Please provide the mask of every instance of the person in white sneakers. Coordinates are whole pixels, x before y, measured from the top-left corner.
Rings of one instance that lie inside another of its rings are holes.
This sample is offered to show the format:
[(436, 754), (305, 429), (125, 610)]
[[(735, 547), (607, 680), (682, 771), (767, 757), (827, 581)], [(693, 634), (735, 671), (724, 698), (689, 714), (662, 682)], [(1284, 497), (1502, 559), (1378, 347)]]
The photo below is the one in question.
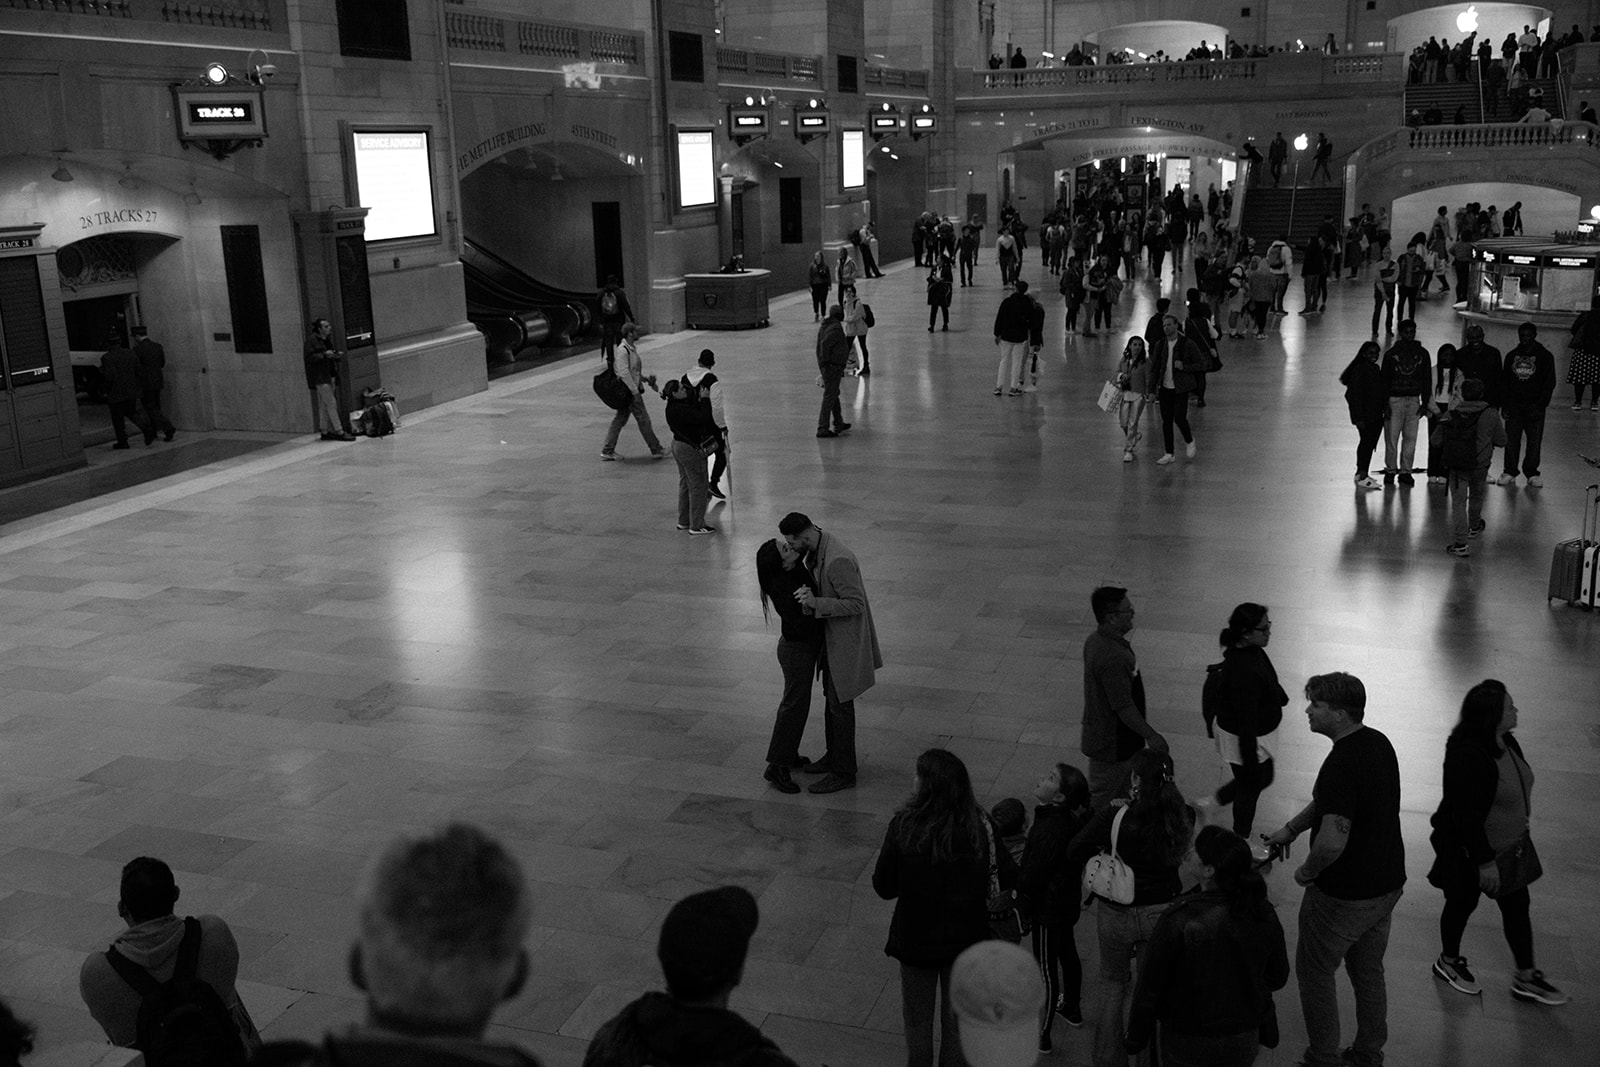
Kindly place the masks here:
[(1130, 463), (1134, 461), (1138, 444), (1142, 437), (1141, 427), (1143, 414), (1150, 398), (1151, 387), (1149, 354), (1144, 338), (1135, 335), (1129, 338), (1118, 367), (1117, 383), (1124, 393), (1119, 412), (1120, 425), (1124, 435), (1123, 463)]
[(1156, 385), (1163, 432), (1164, 454), (1157, 462), (1160, 466), (1174, 463), (1174, 424), (1181, 433), (1190, 459), (1194, 458), (1198, 450), (1187, 418), (1188, 394), (1196, 386), (1195, 369), (1203, 369), (1205, 355), (1193, 352), (1193, 346), (1183, 334), (1181, 321), (1174, 315), (1168, 314), (1163, 321), (1164, 336), (1153, 346), (1150, 356), (1149, 380)]

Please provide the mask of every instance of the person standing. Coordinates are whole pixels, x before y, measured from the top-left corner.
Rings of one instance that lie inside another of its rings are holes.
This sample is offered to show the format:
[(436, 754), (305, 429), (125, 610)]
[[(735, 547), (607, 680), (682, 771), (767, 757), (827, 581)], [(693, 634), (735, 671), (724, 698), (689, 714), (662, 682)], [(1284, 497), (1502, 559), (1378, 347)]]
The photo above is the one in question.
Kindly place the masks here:
[(1311, 177), (1314, 181), (1320, 172), (1325, 183), (1332, 181), (1329, 165), (1333, 148), (1332, 142), (1326, 137), (1325, 133), (1319, 132), (1314, 154), (1313, 167)]
[(613, 355), (624, 325), (635, 322), (634, 313), (616, 274), (610, 274), (598, 294), (599, 321), (602, 333), (601, 346), (603, 356)]
[(1280, 184), (1281, 175), (1287, 160), (1288, 144), (1280, 130), (1269, 145), (1268, 156), (1268, 163), (1275, 188)]
[(1397, 262), (1398, 274), (1398, 297), (1396, 313), (1401, 320), (1415, 317), (1418, 295), (1426, 286), (1428, 275), (1427, 266), (1418, 243), (1410, 244)]
[(136, 340), (133, 351), (138, 361), (141, 402), (146, 421), (152, 429), (160, 431), (165, 441), (171, 442), (175, 435), (175, 426), (164, 414), (161, 401), (161, 395), (164, 389), (164, 368), (166, 364), (164, 347), (150, 338), (144, 326), (133, 327), (133, 335)]
[(1220, 331), (1215, 330), (1215, 320), (1211, 305), (1204, 300), (1198, 288), (1189, 288), (1186, 292), (1186, 304), (1183, 330), (1191, 355), (1191, 369), (1195, 382), (1193, 397), (1197, 407), (1206, 407), (1207, 376), (1214, 360), (1220, 368), (1220, 359), (1217, 352), (1217, 335)]
[(1002, 226), (997, 238), (997, 261), (1002, 277), (1003, 287), (1010, 288), (1015, 281), (1020, 268), (1019, 253), (1016, 239), (1012, 234), (1009, 226)]
[(1262, 256), (1251, 256), (1247, 283), (1247, 294), (1251, 319), (1255, 328), (1255, 340), (1265, 340), (1268, 321), (1277, 287), (1277, 275), (1270, 270)]
[(859, 230), (860, 247), (863, 260), (863, 273), (866, 278), (880, 278), (884, 276), (877, 266), (875, 251), (876, 239), (873, 224), (868, 220)]
[(613, 462), (616, 458), (615, 450), (622, 429), (632, 415), (654, 459), (664, 458), (666, 453), (655, 433), (642, 397), (646, 383), (654, 385), (654, 377), (645, 377), (636, 344), (638, 329), (635, 324), (629, 323), (622, 328), (620, 348), (610, 361), (617, 376), (630, 388), (632, 399), (630, 406), (615, 413), (602, 446), (601, 459)]
[[(1078, 317), (1086, 296), (1086, 290), (1081, 262), (1074, 256), (1069, 258), (1057, 285), (1065, 303), (1065, 333), (1069, 340), (1078, 332)], [(1086, 317), (1085, 328), (1089, 324)]]
[(836, 265), (836, 279), (838, 287), (838, 299), (841, 306), (845, 305), (845, 292), (846, 288), (854, 289), (857, 272), (856, 264), (849, 251), (849, 245), (840, 247)]
[(1414, 485), (1412, 472), (1420, 417), (1424, 409), (1432, 412), (1432, 369), (1428, 350), (1415, 340), (1416, 330), (1415, 322), (1407, 318), (1399, 324), (1399, 338), (1384, 355), (1380, 371), (1389, 393), (1389, 409), (1385, 424), (1385, 485), (1393, 484), (1397, 474), (1400, 486)]
[(1136, 657), (1126, 636), (1134, 627), (1135, 610), (1124, 587), (1104, 586), (1093, 590), (1090, 601), (1097, 627), (1086, 639), (1083, 648), (1084, 709), (1082, 718), (1080, 750), (1089, 760), (1089, 780), (1092, 806), (1097, 812), (1106, 808), (1126, 780), (1131, 761), (1146, 746), (1164, 754), (1168, 748), (1167, 740), (1147, 722), (1144, 685)]
[(1293, 263), (1293, 252), (1287, 242), (1287, 234), (1280, 234), (1268, 247), (1265, 257), (1266, 268), (1273, 274), (1275, 285), (1271, 309), (1273, 313), (1281, 315), (1287, 314), (1283, 302), (1288, 289)]
[(809, 713), (813, 681), (821, 661), (824, 629), (823, 621), (803, 608), (794, 594), (804, 586), (816, 591), (816, 580), (804, 563), (803, 555), (780, 536), (763, 543), (756, 553), (756, 568), (764, 619), (768, 617), (769, 606), (778, 613), (782, 629), (776, 652), (783, 676), (783, 689), (769, 744), (764, 780), (782, 793), (797, 794), (801, 787), (794, 782), (790, 771), (803, 767), (808, 761), (798, 753)]
[(1546, 411), (1554, 394), (1555, 374), (1553, 354), (1536, 340), (1538, 329), (1533, 322), (1523, 322), (1518, 328), (1519, 344), (1505, 354), (1501, 382), (1501, 396), (1507, 436), (1503, 472), (1497, 481), (1500, 486), (1514, 486), (1519, 471), (1526, 476), (1528, 487), (1537, 488), (1543, 485), (1540, 469), (1543, 433)]
[(1590, 388), (1590, 412), (1600, 411), (1600, 295), (1592, 298), (1590, 308), (1577, 316), (1571, 327), (1571, 339), (1569, 345), (1569, 368), (1565, 377), (1566, 384), (1574, 386), (1573, 412), (1582, 410), (1585, 387)]
[(140, 366), (137, 357), (123, 342), (121, 334), (114, 330), (108, 336), (108, 348), (99, 360), (105, 394), (116, 439), (112, 449), (125, 450), (130, 448), (125, 422), (130, 422), (141, 432), (147, 448), (155, 439), (158, 434), (154, 426), (144, 421), (137, 412), (141, 393)]
[(672, 454), (679, 467), (678, 519), (676, 529), (695, 535), (715, 534), (716, 529), (704, 521), (709, 497), (705, 461), (720, 440), (710, 409), (707, 386), (694, 390), (683, 379), (673, 379), (664, 387), (662, 394), (666, 401), (666, 420), (673, 435)]
[(921, 268), (924, 264), (924, 251), (926, 236), (926, 211), (913, 222), (911, 238), (914, 254), (914, 266)]
[(972, 286), (977, 255), (980, 244), (983, 225), (975, 214), (970, 221), (962, 227), (958, 242), (960, 283), (963, 287)]
[(818, 250), (814, 254), (808, 269), (808, 282), (810, 289), (814, 314), (814, 322), (820, 322), (827, 309), (831, 283), (831, 275), (822, 251)]
[(929, 308), (928, 332), (934, 332), (936, 318), (943, 312), (943, 331), (948, 332), (949, 308), (953, 291), (951, 265), (949, 258), (941, 255), (927, 277), (927, 301)]
[(1517, 969), (1510, 992), (1517, 999), (1554, 1006), (1565, 1004), (1571, 998), (1552, 985), (1535, 965), (1528, 885), (1539, 876), (1529, 831), (1534, 774), (1512, 732), (1518, 724), (1519, 711), (1503, 682), (1488, 678), (1470, 689), (1462, 702), (1459, 719), (1445, 746), (1442, 799), (1432, 818), (1430, 841), (1437, 857), (1426, 878), (1444, 893), (1445, 904), (1439, 920), (1442, 951), (1431, 967), (1432, 974), (1466, 995), (1481, 995), (1482, 990), (1460, 951), (1467, 923), (1484, 893), (1494, 899), (1500, 909), (1504, 933)]
[(1304, 305), (1299, 314), (1305, 316), (1320, 313), (1321, 303), (1326, 301), (1324, 289), (1327, 269), (1326, 254), (1321, 238), (1314, 235), (1307, 243), (1302, 263), (1302, 276)]
[(684, 379), (692, 389), (703, 389), (709, 403), (712, 420), (716, 427), (718, 439), (707, 488), (710, 496), (719, 500), (726, 500), (725, 494), (719, 488), (721, 478), (726, 471), (730, 452), (729, 435), (722, 387), (718, 375), (713, 371), (716, 361), (714, 352), (710, 349), (703, 349), (699, 355), (696, 366), (689, 369), (684, 375)]
[(1067, 867), (1067, 854), (1071, 841), (1089, 820), (1089, 782), (1079, 769), (1058, 761), (1037, 783), (1034, 793), (1037, 804), (1020, 865), (1017, 889), (1019, 908), (1031, 924), (1032, 951), (1045, 980), (1046, 996), (1040, 1021), (1039, 1051), (1046, 1053), (1052, 1050), (1051, 1034), (1053, 1017), (1058, 1014), (1074, 1029), (1084, 1025), (1081, 1008), (1082, 966), (1075, 944), (1074, 929), (1081, 913), (1080, 872)]
[(1483, 400), (1490, 406), (1498, 409), (1502, 404), (1501, 391), (1503, 369), (1503, 356), (1498, 349), (1484, 342), (1484, 328), (1479, 323), (1469, 323), (1465, 331), (1465, 345), (1458, 350), (1456, 362), (1464, 379), (1477, 379), (1483, 384), (1484, 390)]
[(1157, 387), (1157, 399), (1162, 422), (1164, 453), (1157, 461), (1157, 465), (1169, 465), (1175, 461), (1174, 424), (1181, 434), (1186, 446), (1186, 456), (1192, 460), (1197, 454), (1197, 445), (1187, 419), (1188, 395), (1196, 386), (1195, 366), (1203, 367), (1205, 356), (1196, 352), (1193, 345), (1183, 333), (1181, 323), (1175, 315), (1167, 314), (1163, 320), (1163, 335), (1151, 349), (1150, 379)]
[(1028, 295), (1028, 282), (1018, 279), (1014, 292), (1004, 298), (997, 310), (993, 331), (994, 341), (1000, 352), (993, 395), (998, 396), (1008, 390), (1011, 397), (1022, 394), (1022, 383), (1028, 362), (1030, 337), (1036, 303)]
[(1468, 539), (1479, 537), (1487, 525), (1482, 517), (1485, 489), (1495, 446), (1505, 446), (1507, 438), (1499, 411), (1484, 404), (1482, 383), (1475, 378), (1462, 382), (1462, 399), (1442, 418), (1436, 430), (1437, 444), (1430, 440), (1430, 453), (1437, 452), (1446, 470), (1453, 538), (1445, 549), (1452, 556), (1464, 557), (1470, 554)]
[(869, 331), (873, 323), (873, 316), (869, 305), (859, 299), (854, 284), (845, 288), (841, 310), (844, 334), (860, 349), (859, 369), (857, 373), (862, 376), (870, 376), (869, 353), (867, 339)]
[(1223, 648), (1223, 661), (1208, 667), (1208, 677), (1202, 697), (1202, 708), (1209, 734), (1214, 735), (1220, 756), (1231, 766), (1234, 778), (1217, 790), (1207, 807), (1233, 805), (1233, 832), (1247, 839), (1251, 831), (1259, 797), (1274, 778), (1273, 754), (1260, 742), (1277, 729), (1288, 701), (1266, 649), (1273, 630), (1267, 606), (1248, 602), (1236, 606), (1218, 639)]
[(332, 346), (332, 323), (324, 318), (315, 319), (304, 349), (304, 363), (308, 388), (313, 392), (315, 428), (321, 431), (321, 440), (355, 441), (355, 437), (350, 431), (340, 411), (333, 385), (337, 372), (339, 351)]
[(844, 333), (842, 308), (836, 304), (831, 307), (818, 332), (816, 347), (816, 357), (819, 371), (818, 384), (824, 389), (816, 434), (817, 438), (832, 438), (849, 429), (851, 424), (843, 420), (840, 402), (840, 386), (851, 349), (851, 339)]
[[(1366, 690), (1359, 679), (1345, 672), (1310, 677), (1305, 688), (1310, 729), (1334, 742), (1316, 777), (1311, 802), (1265, 841), (1282, 851), (1305, 830), (1312, 830), (1311, 848), (1293, 877), (1305, 890), (1299, 913), (1295, 968), (1308, 1039), (1306, 1067), (1381, 1067), (1387, 1035), (1387, 999), (1384, 966), (1392, 912), (1403, 891), (1406, 874), (1400, 819), (1400, 773), (1394, 748), (1385, 734), (1365, 725)], [(1357, 1025), (1352, 1045), (1341, 1055), (1340, 1022), (1335, 976), (1342, 961), (1354, 988)]]
[(858, 561), (847, 545), (816, 527), (806, 515), (792, 511), (779, 522), (779, 530), (793, 549), (806, 551), (817, 589), (804, 586), (795, 590), (794, 599), (824, 623), (821, 673), (824, 685), (826, 753), (802, 768), (805, 773), (824, 775), (808, 788), (812, 794), (827, 794), (855, 786), (858, 773), (854, 700), (874, 685), (876, 669), (884, 665)]
[(1388, 413), (1388, 391), (1379, 366), (1381, 349), (1377, 342), (1371, 340), (1362, 343), (1356, 356), (1341, 374), (1339, 381), (1345, 386), (1345, 395), (1351, 423), (1358, 429), (1355, 482), (1358, 489), (1371, 490), (1380, 489), (1383, 484), (1370, 476), (1370, 462), (1378, 441), (1382, 435)]

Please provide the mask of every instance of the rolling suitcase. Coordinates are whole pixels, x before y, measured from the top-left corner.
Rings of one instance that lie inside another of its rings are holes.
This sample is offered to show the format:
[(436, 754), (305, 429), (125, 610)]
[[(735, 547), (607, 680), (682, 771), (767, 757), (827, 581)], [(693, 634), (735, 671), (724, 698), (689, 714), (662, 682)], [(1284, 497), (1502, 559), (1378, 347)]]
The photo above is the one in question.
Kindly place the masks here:
[(1585, 491), (1585, 509), (1578, 538), (1559, 543), (1554, 549), (1547, 600), (1562, 599), (1571, 604), (1583, 604), (1588, 607), (1595, 606), (1600, 576), (1595, 573), (1600, 564), (1600, 539), (1596, 528), (1600, 518), (1600, 485), (1590, 485)]

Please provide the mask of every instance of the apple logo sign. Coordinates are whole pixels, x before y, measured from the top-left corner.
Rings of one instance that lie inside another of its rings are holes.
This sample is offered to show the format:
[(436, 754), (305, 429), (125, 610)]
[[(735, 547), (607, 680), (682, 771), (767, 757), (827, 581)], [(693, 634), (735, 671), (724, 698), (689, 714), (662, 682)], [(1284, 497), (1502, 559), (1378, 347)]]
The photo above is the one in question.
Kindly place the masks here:
[(1470, 5), (1467, 9), (1459, 14), (1455, 20), (1458, 31), (1465, 33), (1475, 33), (1478, 28), (1478, 15), (1474, 5)]

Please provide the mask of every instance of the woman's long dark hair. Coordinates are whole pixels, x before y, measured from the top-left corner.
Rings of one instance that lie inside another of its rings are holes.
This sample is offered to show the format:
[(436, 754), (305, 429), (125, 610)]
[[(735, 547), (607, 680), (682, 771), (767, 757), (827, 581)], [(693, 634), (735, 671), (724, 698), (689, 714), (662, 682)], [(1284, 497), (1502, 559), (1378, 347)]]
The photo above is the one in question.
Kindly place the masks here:
[[(1131, 334), (1125, 346), (1123, 357), (1129, 360), (1130, 367), (1138, 366), (1149, 360), (1149, 347), (1142, 336)], [(1135, 341), (1139, 342), (1140, 354), (1137, 359), (1133, 358), (1132, 351)]]
[(967, 843), (980, 857), (988, 852), (981, 820), (983, 816), (978, 806), (967, 769), (959, 758), (946, 749), (928, 749), (917, 758), (918, 791), (896, 811), (899, 820), (899, 845), (903, 851), (928, 853), (936, 861), (949, 861)]
[(1505, 702), (1508, 692), (1504, 683), (1494, 679), (1486, 679), (1471, 688), (1463, 699), (1458, 723), (1451, 733), (1451, 740), (1470, 740), (1485, 746), (1497, 756), (1503, 752), (1500, 742), (1500, 725), (1504, 715)]
[(1195, 850), (1202, 863), (1213, 868), (1213, 879), (1217, 888), (1228, 901), (1230, 912), (1240, 918), (1265, 919), (1272, 907), (1268, 904), (1266, 883), (1254, 866), (1250, 848), (1243, 838), (1228, 829), (1213, 824), (1200, 829), (1195, 841)]
[(1219, 644), (1226, 649), (1237, 646), (1246, 634), (1259, 628), (1268, 615), (1268, 608), (1264, 605), (1248, 602), (1238, 604), (1231, 614), (1227, 626), (1219, 633)]
[(1142, 828), (1149, 827), (1155, 836), (1164, 860), (1171, 865), (1180, 864), (1189, 849), (1194, 819), (1193, 813), (1174, 783), (1174, 767), (1170, 756), (1148, 748), (1136, 753), (1131, 762), (1129, 816), (1137, 819)]

